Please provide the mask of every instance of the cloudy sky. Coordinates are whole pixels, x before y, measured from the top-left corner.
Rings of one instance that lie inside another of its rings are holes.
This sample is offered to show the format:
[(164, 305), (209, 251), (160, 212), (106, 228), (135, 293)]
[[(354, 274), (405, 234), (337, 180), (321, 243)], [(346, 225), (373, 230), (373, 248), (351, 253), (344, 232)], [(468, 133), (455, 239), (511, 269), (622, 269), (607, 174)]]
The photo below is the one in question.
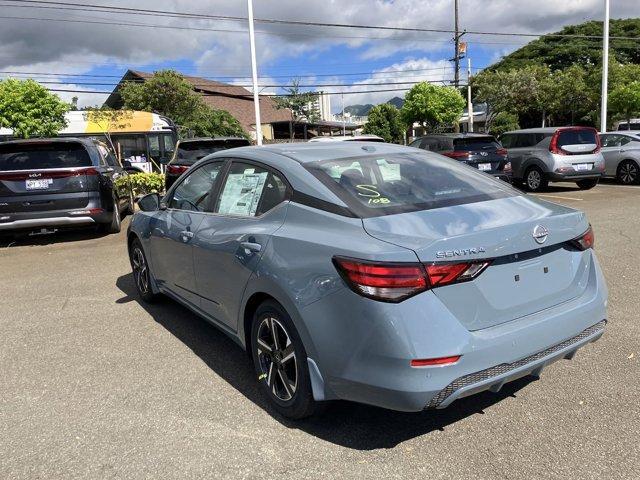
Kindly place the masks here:
[[(180, 0), (96, 1), (64, 0), (65, 6), (49, 2), (40, 3), (0, 0), (0, 78), (11, 76), (22, 78), (31, 76), (57, 90), (76, 90), (88, 93), (59, 92), (65, 100), (78, 95), (80, 105), (100, 104), (107, 96), (96, 92), (110, 91), (127, 68), (151, 71), (160, 68), (174, 68), (184, 73), (241, 84), (250, 84), (250, 58), (246, 20), (200, 19), (151, 14), (115, 13), (77, 6), (81, 3), (224, 16), (247, 17), (247, 0)], [(331, 97), (333, 110), (340, 110), (342, 98), (346, 104), (383, 102), (396, 95), (402, 96), (405, 85), (397, 82), (426, 80), (448, 82), (452, 76), (452, 49), (451, 34), (257, 23), (256, 34), (260, 80), (264, 92), (279, 92), (279, 86), (298, 76), (301, 84), (331, 92), (345, 92)], [(331, 23), (439, 29), (453, 29), (453, 0), (335, 0), (313, 1), (289, 0), (254, 0), (255, 18)], [(554, 32), (563, 26), (603, 17), (603, 0), (460, 0), (460, 27), (469, 31), (535, 33)], [(518, 36), (465, 35), (474, 70), (488, 65), (532, 39)], [(612, 18), (640, 17), (640, 0), (611, 0)]]

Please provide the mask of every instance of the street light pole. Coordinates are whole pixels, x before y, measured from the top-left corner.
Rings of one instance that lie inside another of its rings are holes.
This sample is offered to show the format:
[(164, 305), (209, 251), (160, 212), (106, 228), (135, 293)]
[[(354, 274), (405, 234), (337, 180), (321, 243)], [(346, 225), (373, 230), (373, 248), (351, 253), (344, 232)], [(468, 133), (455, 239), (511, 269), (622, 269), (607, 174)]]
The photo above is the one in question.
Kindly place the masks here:
[(473, 119), (473, 107), (471, 97), (472, 99), (471, 90), (471, 60), (468, 56), (467, 61), (467, 97), (468, 107), (467, 105), (468, 111), (468, 132), (474, 132)]
[(257, 68), (255, 44), (253, 9), (252, 0), (247, 0), (248, 8), (249, 31), (250, 41), (253, 92), (255, 114), (256, 130), (256, 135), (257, 145), (262, 145), (262, 141), (263, 139), (262, 134), (260, 114), (259, 93), (257, 75)]
[(609, 0), (605, 0), (605, 15), (603, 27), (603, 46), (602, 75), (601, 98), (601, 122), (600, 131), (605, 132), (607, 128), (607, 112), (608, 90), (608, 69), (609, 47), (609, 28), (610, 6)]

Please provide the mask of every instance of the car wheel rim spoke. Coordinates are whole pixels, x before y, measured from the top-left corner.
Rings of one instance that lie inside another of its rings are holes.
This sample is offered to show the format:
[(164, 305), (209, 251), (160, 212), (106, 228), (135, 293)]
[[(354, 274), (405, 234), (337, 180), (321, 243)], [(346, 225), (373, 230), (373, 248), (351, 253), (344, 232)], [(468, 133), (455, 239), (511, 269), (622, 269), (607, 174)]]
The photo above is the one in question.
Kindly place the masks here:
[(282, 323), (276, 318), (270, 316), (263, 319), (258, 328), (256, 343), (256, 351), (258, 356), (259, 378), (265, 381), (268, 389), (276, 398), (282, 401), (290, 401), (296, 393), (298, 371), (295, 350), (288, 333)]
[(148, 279), (148, 272), (146, 263), (143, 255), (140, 249), (136, 248), (133, 253), (132, 257), (134, 280), (138, 289), (142, 294), (147, 293), (149, 284)]

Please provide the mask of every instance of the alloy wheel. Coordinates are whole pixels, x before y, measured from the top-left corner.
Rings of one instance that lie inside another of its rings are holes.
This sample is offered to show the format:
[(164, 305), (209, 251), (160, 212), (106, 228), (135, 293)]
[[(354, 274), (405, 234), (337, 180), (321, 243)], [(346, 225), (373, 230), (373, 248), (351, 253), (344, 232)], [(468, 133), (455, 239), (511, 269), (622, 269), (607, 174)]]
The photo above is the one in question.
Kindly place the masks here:
[(638, 177), (638, 168), (635, 163), (628, 161), (620, 165), (620, 169), (619, 176), (620, 179), (623, 184), (633, 184), (637, 181)]
[(536, 190), (540, 187), (541, 181), (541, 176), (539, 171), (534, 169), (530, 171), (527, 177), (527, 184), (530, 189), (535, 191)]
[(259, 362), (260, 378), (265, 381), (272, 394), (281, 401), (286, 402), (292, 400), (296, 392), (298, 384), (298, 366), (294, 346), (288, 333), (282, 323), (272, 316), (267, 316), (261, 320), (257, 334), (257, 354)]
[(144, 255), (140, 248), (141, 247), (135, 247), (132, 253), (132, 263), (134, 279), (137, 287), (141, 294), (146, 294), (149, 290), (149, 280), (148, 269)]

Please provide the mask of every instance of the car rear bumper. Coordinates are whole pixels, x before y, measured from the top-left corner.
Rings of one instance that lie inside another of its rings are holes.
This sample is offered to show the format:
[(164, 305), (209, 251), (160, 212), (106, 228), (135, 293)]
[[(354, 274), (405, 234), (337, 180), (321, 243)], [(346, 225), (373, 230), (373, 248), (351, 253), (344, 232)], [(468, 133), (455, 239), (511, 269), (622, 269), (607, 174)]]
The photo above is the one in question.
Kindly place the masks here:
[(111, 219), (111, 213), (101, 208), (87, 208), (80, 209), (22, 213), (16, 214), (0, 214), (0, 232), (25, 231), (31, 231), (44, 228), (69, 228), (90, 226), (102, 223), (108, 223)]
[[(323, 392), (313, 392), (316, 399), (339, 398), (401, 411), (420, 411), (426, 408), (444, 408), (459, 398), (486, 390), (498, 391), (505, 383), (527, 375), (538, 375), (548, 365), (562, 358), (572, 358), (580, 347), (598, 339), (603, 333), (606, 319), (607, 289), (596, 258), (592, 255), (588, 286), (580, 296), (569, 301), (511, 321), (474, 331), (469, 330), (460, 323), (432, 292), (425, 292), (397, 304), (386, 304), (362, 298), (350, 290), (341, 291), (308, 306), (301, 313), (312, 344), (306, 351), (318, 367), (323, 383)], [(446, 357), (462, 355), (456, 363), (439, 366), (411, 367), (410, 360)]]
[(602, 172), (599, 171), (591, 173), (565, 173), (551, 172), (547, 174), (550, 181), (574, 181), (586, 179), (598, 179), (602, 177)]
[(16, 230), (63, 226), (77, 226), (94, 224), (95, 220), (90, 217), (46, 217), (42, 218), (25, 219), (6, 222), (0, 222), (0, 231)]

